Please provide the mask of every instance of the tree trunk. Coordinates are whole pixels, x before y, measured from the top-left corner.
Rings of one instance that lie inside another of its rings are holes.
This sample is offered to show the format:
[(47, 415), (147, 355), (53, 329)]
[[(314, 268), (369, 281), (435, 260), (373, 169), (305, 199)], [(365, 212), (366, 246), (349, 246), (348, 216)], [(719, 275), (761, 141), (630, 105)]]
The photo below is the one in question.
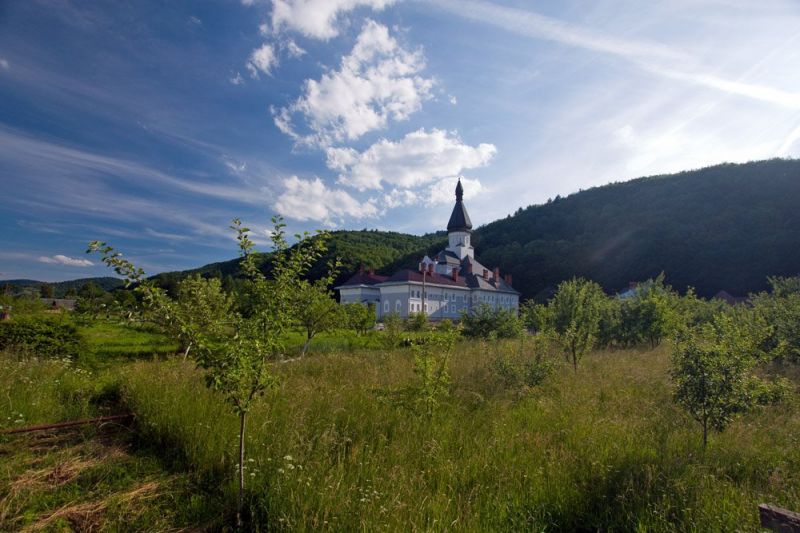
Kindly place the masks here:
[(707, 418), (704, 418), (703, 423), (703, 450), (705, 451), (707, 447), (707, 433), (708, 435), (707, 427), (708, 425)]
[(188, 343), (183, 355), (183, 360), (185, 361), (188, 357), (192, 344), (191, 342), (189, 343)]
[(307, 340), (304, 344), (302, 348), (301, 354), (300, 356), (301, 358), (305, 356), (312, 340), (312, 336), (308, 336)]
[(242, 411), (240, 415), (239, 453), (239, 486), (237, 507), (236, 520), (237, 528), (242, 529), (242, 516), (244, 488), (244, 471), (245, 449), (245, 424), (246, 412)]

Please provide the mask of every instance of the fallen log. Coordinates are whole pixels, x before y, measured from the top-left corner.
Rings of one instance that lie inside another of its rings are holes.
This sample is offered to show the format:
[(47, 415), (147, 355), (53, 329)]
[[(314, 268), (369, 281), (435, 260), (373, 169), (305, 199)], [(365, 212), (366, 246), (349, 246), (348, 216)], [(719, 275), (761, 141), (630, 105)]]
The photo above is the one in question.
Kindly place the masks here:
[(113, 415), (95, 418), (64, 422), (52, 424), (32, 426), (21, 428), (13, 428), (0, 430), (0, 434), (10, 434), (25, 433), (39, 431), (63, 429), (82, 425), (95, 424), (130, 419), (135, 416), (131, 413), (126, 414)]

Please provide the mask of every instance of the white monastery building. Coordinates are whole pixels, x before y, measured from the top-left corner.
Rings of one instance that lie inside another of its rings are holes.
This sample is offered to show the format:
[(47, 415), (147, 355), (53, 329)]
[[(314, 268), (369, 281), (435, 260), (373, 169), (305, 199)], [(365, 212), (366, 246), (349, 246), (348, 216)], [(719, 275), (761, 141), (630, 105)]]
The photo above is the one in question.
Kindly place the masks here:
[(511, 276), (506, 274), (501, 280), (499, 268), (489, 270), (474, 259), (474, 250), (471, 244), (472, 224), (463, 203), (463, 188), (459, 179), (456, 189), (456, 202), (447, 226), (449, 244), (432, 259), (426, 255), (420, 262), (418, 270), (402, 270), (390, 276), (384, 276), (362, 269), (345, 283), (335, 288), (340, 294), (341, 303), (375, 304), (378, 320), (393, 312), (404, 318), (414, 313), (425, 312), (431, 320), (458, 319), (463, 314), (484, 305), (494, 308), (518, 310), (520, 293), (513, 288)]

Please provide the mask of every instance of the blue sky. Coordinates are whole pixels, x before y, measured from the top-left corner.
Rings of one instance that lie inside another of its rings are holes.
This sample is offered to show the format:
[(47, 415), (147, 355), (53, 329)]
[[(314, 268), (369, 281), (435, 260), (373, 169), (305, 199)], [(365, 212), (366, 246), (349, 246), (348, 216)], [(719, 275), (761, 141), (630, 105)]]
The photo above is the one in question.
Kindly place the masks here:
[(0, 9), (0, 278), (32, 278), (52, 281), (108, 274), (98, 260), (83, 253), (89, 240), (107, 240), (151, 273), (194, 267), (235, 256), (236, 246), (228, 226), (233, 217), (241, 217), (265, 247), (271, 214), (284, 214), (291, 232), (327, 228), (376, 228), (421, 234), (445, 227), (457, 178), (462, 177), (472, 222), (484, 224), (528, 205), (603, 183), (733, 161), (800, 156), (800, 4), (793, 0), (677, 0), (645, 2), (634, 0), (532, 2), (468, 0), (224, 0), (196, 2), (29, 1), (1, 3)]

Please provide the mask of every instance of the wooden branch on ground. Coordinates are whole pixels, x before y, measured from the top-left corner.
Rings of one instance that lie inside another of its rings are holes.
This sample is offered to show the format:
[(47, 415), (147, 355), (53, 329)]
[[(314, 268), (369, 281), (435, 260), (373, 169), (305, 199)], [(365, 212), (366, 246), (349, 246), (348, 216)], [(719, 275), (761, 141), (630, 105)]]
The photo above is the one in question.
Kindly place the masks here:
[(767, 504), (759, 504), (759, 508), (760, 522), (762, 527), (781, 533), (800, 533), (800, 513), (791, 511)]

